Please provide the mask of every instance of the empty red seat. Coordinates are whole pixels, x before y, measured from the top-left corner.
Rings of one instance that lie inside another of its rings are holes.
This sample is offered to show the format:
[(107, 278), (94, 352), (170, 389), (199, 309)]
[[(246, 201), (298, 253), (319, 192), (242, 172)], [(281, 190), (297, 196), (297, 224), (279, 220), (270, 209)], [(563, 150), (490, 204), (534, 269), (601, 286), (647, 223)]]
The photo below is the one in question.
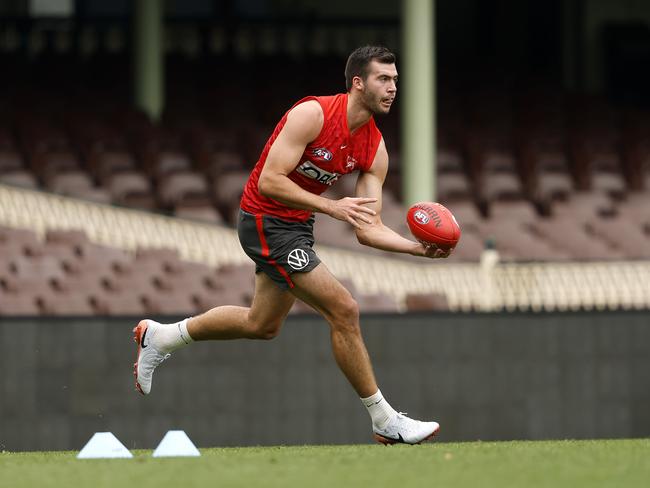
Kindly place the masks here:
[(0, 174), (0, 183), (3, 183), (23, 188), (32, 189), (38, 189), (38, 182), (35, 176), (30, 172), (26, 170), (12, 170), (4, 173)]
[(40, 314), (40, 309), (37, 302), (38, 298), (37, 296), (30, 293), (5, 293), (0, 290), (0, 316), (34, 316)]
[(445, 143), (440, 139), (436, 157), (436, 165), (437, 169), (440, 174), (451, 173), (459, 173), (463, 171), (464, 167), (463, 159), (461, 150), (458, 148), (443, 144)]
[(64, 149), (44, 152), (33, 157), (31, 168), (42, 178), (46, 181), (54, 175), (69, 171), (79, 170), (81, 166), (77, 155), (70, 150)]
[(479, 181), (480, 183), (479, 192), (482, 197), (488, 201), (507, 199), (522, 199), (524, 196), (522, 186), (516, 173), (514, 172), (496, 172), (492, 173), (484, 173), (482, 177)]
[(51, 283), (52, 287), (57, 293), (69, 295), (76, 294), (86, 294), (90, 296), (101, 296), (107, 292), (106, 281), (109, 275), (103, 274), (96, 274), (92, 271), (81, 275), (65, 275), (60, 277), (52, 278)]
[(211, 201), (206, 180), (200, 174), (189, 171), (183, 171), (167, 175), (162, 178), (158, 186), (158, 193), (161, 204), (165, 207), (170, 208), (180, 205), (191, 206), (191, 205), (202, 206), (209, 205)]
[(132, 289), (119, 292), (106, 293), (99, 297), (96, 297), (95, 306), (97, 311), (100, 315), (119, 316), (142, 316), (146, 311), (142, 294), (134, 292)]
[(96, 314), (95, 297), (85, 292), (78, 292), (76, 293), (56, 293), (46, 294), (38, 298), (42, 315), (67, 316), (91, 316)]
[(204, 205), (200, 206), (190, 205), (178, 205), (174, 207), (173, 213), (175, 217), (198, 221), (206, 223), (223, 225), (226, 223), (223, 217), (215, 207), (211, 205)]
[(167, 248), (138, 248), (135, 255), (135, 260), (137, 263), (156, 262), (161, 269), (166, 266), (174, 265), (180, 262), (180, 256), (177, 249)]
[(241, 172), (231, 172), (220, 175), (213, 183), (213, 199), (219, 207), (222, 212), (227, 218), (233, 215), (233, 211), (238, 208), (245, 184), (249, 176), (248, 172), (243, 171)]
[(587, 227), (593, 234), (598, 236), (609, 243), (614, 248), (618, 250), (627, 258), (650, 258), (650, 235), (645, 232), (641, 226), (628, 219), (617, 217), (610, 218), (594, 219), (587, 223)]
[(318, 215), (314, 227), (314, 235), (315, 239), (319, 244), (328, 245), (349, 249), (359, 249), (359, 244), (355, 233), (350, 224), (330, 217), (325, 215)]
[(236, 265), (234, 264), (223, 265), (218, 268), (216, 278), (218, 287), (222, 289), (228, 289), (233, 288), (248, 292), (254, 289), (255, 275), (255, 267), (253, 263), (249, 263)]
[(144, 209), (152, 210), (156, 208), (156, 204), (151, 185), (148, 179), (144, 177), (141, 173), (133, 171), (128, 171), (117, 173), (112, 175), (108, 184), (108, 188), (114, 203), (127, 206), (131, 206)]
[(10, 242), (22, 244), (39, 245), (40, 241), (37, 235), (34, 231), (28, 229), (0, 226), (0, 242)]
[(405, 296), (405, 304), (407, 311), (411, 312), (434, 311), (448, 311), (449, 307), (446, 295), (439, 293), (416, 294), (410, 293)]
[(143, 301), (148, 314), (169, 315), (191, 315), (196, 313), (205, 311), (198, 308), (198, 300), (190, 294), (182, 290), (176, 290), (172, 291), (160, 291), (155, 294), (145, 295)]
[(15, 292), (35, 292), (51, 289), (51, 281), (55, 278), (61, 278), (64, 274), (63, 268), (59, 260), (51, 256), (45, 255), (31, 258), (19, 257), (13, 259), (9, 266), (10, 275), (5, 276), (4, 283), (6, 289)]
[(218, 179), (222, 174), (245, 171), (245, 163), (241, 155), (234, 151), (221, 151), (216, 151), (208, 155), (205, 163), (199, 167), (205, 174), (214, 180)]
[(394, 297), (383, 293), (376, 293), (372, 294), (357, 294), (356, 299), (361, 312), (390, 313), (398, 312), (398, 306)]
[(88, 174), (79, 170), (62, 173), (52, 175), (46, 182), (46, 188), (56, 193), (73, 196), (93, 188), (93, 183)]
[(0, 149), (0, 175), (9, 172), (17, 170), (24, 170), (25, 168), (24, 162), (22, 156), (18, 151), (11, 149)]
[(537, 200), (544, 202), (549, 202), (553, 200), (564, 200), (568, 198), (572, 191), (572, 181), (569, 174), (561, 172), (543, 172), (538, 175), (534, 187), (531, 191), (532, 196)]
[(467, 226), (476, 226), (482, 219), (481, 215), (476, 205), (470, 201), (453, 201), (451, 202), (443, 202), (452, 213), (461, 227), (461, 231)]
[(77, 252), (79, 256), (79, 259), (64, 262), (64, 267), (68, 273), (78, 275), (89, 273), (93, 273), (97, 275), (108, 276), (112, 275), (118, 267), (123, 268), (127, 267), (132, 260), (132, 256), (123, 250), (106, 246), (89, 243), (79, 243)]
[[(215, 280), (217, 276), (217, 268), (212, 267), (202, 263), (187, 261), (180, 261), (178, 264), (179, 268), (174, 270), (173, 276), (185, 274), (186, 275), (191, 275), (197, 279), (206, 280)], [(250, 272), (254, 271), (250, 268), (249, 267)]]
[(446, 202), (456, 200), (472, 200), (472, 192), (470, 184), (464, 173), (460, 172), (439, 173), (436, 180), (438, 200)]
[(205, 311), (218, 306), (229, 305), (245, 307), (250, 307), (252, 300), (252, 289), (248, 289), (247, 291), (237, 287), (224, 287), (226, 288), (216, 289), (199, 294), (194, 297), (197, 306), (197, 310)]
[(160, 289), (157, 285), (157, 278), (164, 273), (160, 268), (156, 270), (139, 267), (139, 269), (130, 269), (126, 272), (119, 272), (112, 275), (107, 275), (104, 281), (107, 288), (113, 292), (130, 292), (145, 294), (155, 294)]
[(134, 171), (136, 168), (135, 160), (130, 152), (118, 150), (107, 150), (98, 153), (90, 167), (94, 175), (100, 182), (105, 183), (110, 180), (113, 175), (123, 172)]
[(617, 205), (616, 212), (622, 217), (638, 224), (638, 225), (650, 228), (650, 192), (643, 193), (639, 192), (634, 192), (627, 195), (625, 200)]
[(547, 219), (540, 219), (532, 224), (543, 239), (551, 244), (555, 250), (567, 252), (572, 259), (577, 260), (605, 260), (620, 259), (623, 253), (612, 247), (605, 241), (592, 234), (588, 233), (585, 226), (578, 220), (571, 218), (571, 216), (566, 216)]
[(67, 263), (80, 259), (80, 255), (75, 246), (66, 243), (48, 242), (47, 241), (40, 246), (40, 254), (52, 257), (59, 261), (64, 271)]
[(593, 174), (592, 179), (592, 187), (593, 191), (605, 193), (617, 198), (622, 198), (626, 191), (626, 185), (622, 175), (617, 172), (608, 172), (598, 171)]
[(483, 240), (493, 240), (503, 260), (517, 260), (521, 261), (532, 260), (552, 261), (566, 259), (568, 256), (565, 250), (556, 248), (536, 234), (530, 226), (522, 222), (511, 220), (497, 220), (491, 219), (482, 223), (480, 227)]
[(615, 212), (615, 206), (612, 200), (607, 196), (601, 193), (583, 192), (572, 193), (570, 200), (554, 202), (551, 207), (551, 215), (559, 217), (567, 217), (581, 223), (583, 223), (595, 217), (606, 215), (613, 215)]
[(484, 248), (484, 243), (483, 238), (472, 229), (470, 228), (462, 231), (461, 238), (449, 258), (452, 261), (478, 261)]
[(59, 229), (48, 229), (45, 234), (45, 239), (47, 243), (58, 243), (67, 244), (73, 246), (77, 246), (82, 244), (89, 243), (88, 238), (84, 231), (80, 230), (66, 229), (67, 230)]
[(490, 219), (497, 221), (531, 222), (535, 221), (538, 217), (534, 207), (528, 200), (518, 200), (516, 201), (500, 201), (492, 202), (489, 209)]

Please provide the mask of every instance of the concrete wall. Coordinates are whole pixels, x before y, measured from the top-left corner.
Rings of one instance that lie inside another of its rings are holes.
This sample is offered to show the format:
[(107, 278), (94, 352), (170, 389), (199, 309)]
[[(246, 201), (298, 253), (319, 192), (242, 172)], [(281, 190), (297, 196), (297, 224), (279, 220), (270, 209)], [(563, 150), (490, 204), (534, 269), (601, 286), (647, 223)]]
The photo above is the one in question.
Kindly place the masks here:
[[(174, 354), (155, 374), (152, 395), (143, 398), (134, 391), (131, 367), (136, 349), (130, 335), (133, 321), (116, 319), (1, 319), (0, 324), (0, 450), (80, 449), (94, 431), (112, 430), (129, 448), (153, 448), (168, 429), (183, 428), (200, 447), (264, 444), (357, 443), (371, 442), (369, 418), (356, 396), (337, 369), (331, 354), (327, 327), (319, 318), (295, 317), (289, 320), (280, 337), (271, 342), (239, 341), (195, 344)], [(395, 408), (421, 418), (434, 418), (442, 424), (440, 440), (633, 437), (650, 435), (650, 313), (618, 313), (470, 315), (461, 314), (364, 316), (363, 330), (382, 390)]]

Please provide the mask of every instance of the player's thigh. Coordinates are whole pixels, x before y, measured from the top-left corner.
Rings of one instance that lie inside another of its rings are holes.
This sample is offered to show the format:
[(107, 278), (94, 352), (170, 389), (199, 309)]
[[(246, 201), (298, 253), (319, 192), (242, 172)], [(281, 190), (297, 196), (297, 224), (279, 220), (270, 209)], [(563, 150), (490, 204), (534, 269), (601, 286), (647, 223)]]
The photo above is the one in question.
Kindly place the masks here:
[(358, 313), (357, 305), (351, 294), (334, 276), (322, 262), (312, 270), (306, 273), (292, 273), (292, 279), (295, 287), (290, 290), (294, 295), (322, 314), (327, 318), (337, 318), (346, 317), (354, 319)]
[(294, 295), (288, 291), (281, 288), (267, 275), (263, 272), (260, 272), (255, 275), (255, 291), (249, 315), (249, 319), (259, 324), (275, 324), (279, 327), (286, 317), (295, 301)]

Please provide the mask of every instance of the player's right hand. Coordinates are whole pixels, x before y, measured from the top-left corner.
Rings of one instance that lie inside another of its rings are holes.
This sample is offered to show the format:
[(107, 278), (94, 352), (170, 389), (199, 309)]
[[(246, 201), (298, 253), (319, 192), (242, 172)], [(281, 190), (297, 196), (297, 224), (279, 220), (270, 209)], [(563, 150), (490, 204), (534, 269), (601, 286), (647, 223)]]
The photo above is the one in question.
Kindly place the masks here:
[(361, 228), (361, 223), (371, 224), (373, 220), (368, 216), (376, 216), (376, 211), (363, 205), (376, 202), (378, 198), (354, 197), (346, 197), (338, 200), (333, 200), (328, 213), (332, 217), (349, 223), (357, 229)]
[(432, 259), (447, 258), (451, 253), (453, 249), (444, 250), (440, 248), (434, 243), (420, 243), (421, 248), (418, 250), (423, 253), (419, 255)]

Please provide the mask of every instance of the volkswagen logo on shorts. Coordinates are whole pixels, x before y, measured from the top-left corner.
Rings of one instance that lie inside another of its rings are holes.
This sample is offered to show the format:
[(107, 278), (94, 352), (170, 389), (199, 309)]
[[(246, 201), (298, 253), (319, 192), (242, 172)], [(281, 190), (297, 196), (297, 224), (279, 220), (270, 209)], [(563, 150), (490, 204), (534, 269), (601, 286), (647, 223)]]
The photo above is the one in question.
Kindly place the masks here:
[(294, 249), (289, 253), (288, 258), (288, 263), (293, 269), (298, 270), (302, 269), (309, 264), (309, 256), (305, 250), (299, 249)]

